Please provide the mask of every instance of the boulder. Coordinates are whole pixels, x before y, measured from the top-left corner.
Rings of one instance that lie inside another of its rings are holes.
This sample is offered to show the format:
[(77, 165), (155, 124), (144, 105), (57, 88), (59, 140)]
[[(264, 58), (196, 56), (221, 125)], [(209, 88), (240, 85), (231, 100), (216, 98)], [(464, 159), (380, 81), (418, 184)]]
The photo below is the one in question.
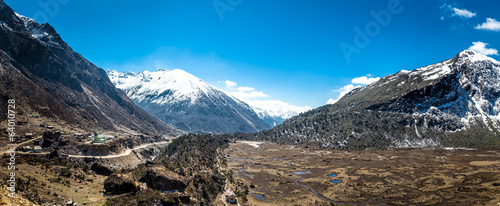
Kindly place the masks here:
[(60, 155), (57, 149), (54, 150), (47, 155), (48, 160), (49, 159), (60, 158)]
[(133, 178), (131, 174), (114, 174), (110, 176), (105, 180), (104, 184), (104, 188), (106, 193), (110, 193), (114, 195), (121, 194), (130, 193), (134, 193), (138, 191)]
[(144, 179), (148, 187), (154, 189), (162, 191), (175, 191), (177, 190), (181, 192), (187, 187), (186, 180), (181, 176), (161, 166), (153, 167), (147, 170), (146, 175), (145, 173)]
[(108, 168), (104, 166), (101, 164), (97, 163), (93, 163), (91, 167), (91, 170), (95, 172), (96, 174), (108, 176), (111, 175), (112, 171)]

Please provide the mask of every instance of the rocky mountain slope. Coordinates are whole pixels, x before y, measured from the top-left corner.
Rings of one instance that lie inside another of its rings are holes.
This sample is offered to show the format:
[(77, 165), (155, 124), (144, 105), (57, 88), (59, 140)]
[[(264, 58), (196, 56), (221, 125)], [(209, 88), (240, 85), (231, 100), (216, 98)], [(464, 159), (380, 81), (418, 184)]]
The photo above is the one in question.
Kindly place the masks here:
[[(176, 130), (154, 117), (135, 105), (122, 91), (116, 89), (107, 76), (105, 71), (93, 64), (71, 49), (69, 45), (64, 42), (54, 28), (47, 23), (39, 24), (32, 19), (17, 14), (1, 0), (0, 1), (0, 101), (5, 103), (9, 99), (16, 99), (17, 107), (27, 112), (35, 112), (40, 114), (44, 117), (50, 118), (86, 129), (96, 129), (158, 135), (163, 134), (170, 134)], [(6, 114), (6, 107), (0, 107), (0, 113)], [(4, 120), (6, 116), (1, 114), (0, 121)]]
[(182, 70), (177, 69), (169, 71), (169, 70), (160, 69), (154, 72), (145, 71), (140, 73), (108, 71), (108, 75), (111, 80), (117, 87), (121, 89), (139, 106), (165, 122), (183, 130), (198, 133), (228, 133), (241, 132), (248, 133), (257, 132), (270, 127), (259, 118), (255, 112), (245, 103), (229, 95), (225, 92)]
[(372, 84), (362, 88), (355, 89), (332, 105), (326, 105), (290, 119), (277, 127), (259, 134), (255, 138), (272, 140), (289, 143), (300, 143), (315, 142), (323, 146), (335, 148), (400, 148), (450, 146), (462, 146), (466, 147), (481, 146), (500, 143), (499, 131), (500, 127), (500, 63), (493, 59), (470, 50), (466, 50), (461, 52), (453, 58), (439, 63), (416, 69), (412, 71), (401, 71), (393, 75), (387, 76)]

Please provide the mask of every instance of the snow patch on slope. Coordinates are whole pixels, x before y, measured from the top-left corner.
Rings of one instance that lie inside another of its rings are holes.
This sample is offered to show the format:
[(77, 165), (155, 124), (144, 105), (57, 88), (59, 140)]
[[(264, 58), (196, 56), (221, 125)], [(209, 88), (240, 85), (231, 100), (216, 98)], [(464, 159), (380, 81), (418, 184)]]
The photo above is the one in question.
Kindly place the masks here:
[(40, 41), (42, 43), (47, 46), (52, 45), (59, 45), (58, 41), (57, 40), (58, 38), (49, 32), (46, 26), (51, 27), (43, 23), (42, 25), (36, 22), (35, 20), (25, 16), (15, 13), (15, 15), (23, 21), (25, 28), (29, 31), (31, 36), (36, 39)]
[(447, 60), (439, 63), (416, 69), (410, 73), (410, 77), (414, 76), (418, 76), (423, 77), (425, 81), (435, 80), (441, 78), (446, 75), (451, 73), (452, 69), (451, 67), (452, 63), (452, 61), (451, 60)]

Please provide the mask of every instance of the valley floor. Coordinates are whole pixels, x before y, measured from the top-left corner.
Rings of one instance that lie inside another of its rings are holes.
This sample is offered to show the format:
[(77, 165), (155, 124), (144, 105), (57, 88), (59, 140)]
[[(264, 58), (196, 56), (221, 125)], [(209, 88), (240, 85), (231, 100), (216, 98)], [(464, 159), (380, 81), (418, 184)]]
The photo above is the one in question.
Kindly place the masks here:
[(259, 144), (244, 142), (239, 142), (230, 145), (225, 151), (228, 164), (226, 171), (233, 171), (235, 185), (244, 185), (248, 187), (247, 201), (242, 203), (242, 198), (238, 198), (241, 205), (329, 205), (399, 205), (495, 205), (500, 204), (500, 151), (469, 150), (465, 149), (444, 149), (426, 150), (422, 149), (379, 151), (342, 151), (301, 146), (280, 145), (268, 143)]

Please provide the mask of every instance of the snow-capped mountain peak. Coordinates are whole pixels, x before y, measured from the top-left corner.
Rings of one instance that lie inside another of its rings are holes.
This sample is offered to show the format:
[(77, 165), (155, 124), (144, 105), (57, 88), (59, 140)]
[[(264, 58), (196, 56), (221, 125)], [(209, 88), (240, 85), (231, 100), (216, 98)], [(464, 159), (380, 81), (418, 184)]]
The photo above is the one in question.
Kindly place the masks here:
[(21, 15), (16, 12), (15, 11), (15, 15), (19, 18), (24, 22), (25, 27), (27, 27), (32, 24), (36, 23), (38, 24), (35, 20), (25, 16)]
[(280, 124), (286, 120), (290, 118), (312, 109), (312, 108), (307, 106), (303, 107), (296, 106), (279, 100), (265, 100), (261, 101), (257, 100), (254, 100), (249, 103), (252, 108), (259, 116), (262, 119), (271, 126), (276, 126)]
[(473, 50), (465, 50), (461, 52), (460, 52), (454, 59), (456, 63), (461, 64), (467, 62), (474, 62), (483, 61), (490, 62), (494, 64), (500, 65), (500, 62), (492, 58), (480, 53)]
[(181, 69), (168, 70), (164, 69), (159, 69), (153, 72), (146, 71), (138, 73), (132, 72), (120, 72), (108, 70), (108, 75), (111, 81), (118, 88), (124, 91), (136, 104), (165, 122), (174, 125), (183, 130), (193, 132), (231, 133), (236, 132), (255, 132), (269, 128), (248, 105), (220, 89), (215, 87), (193, 75)]
[[(159, 69), (153, 72), (145, 71), (140, 73), (126, 72), (108, 71), (108, 75), (111, 81), (119, 88), (127, 92), (130, 97), (139, 101), (143, 101), (149, 96), (154, 95), (158, 95), (158, 97), (164, 97), (152, 101), (160, 104), (175, 101), (180, 101), (189, 100), (191, 104), (196, 103), (197, 99), (204, 95), (209, 96), (215, 94), (216, 88), (191, 74), (179, 69), (169, 70), (163, 69)], [(170, 95), (160, 95), (165, 93)]]
[(60, 37), (53, 27), (48, 24), (49, 23), (40, 24), (33, 19), (30, 18), (16, 13), (14, 14), (20, 19), (21, 19), (24, 24), (25, 27), (29, 32), (32, 37), (38, 40), (43, 44), (47, 46), (60, 47), (63, 43), (65, 47), (67, 47)]

